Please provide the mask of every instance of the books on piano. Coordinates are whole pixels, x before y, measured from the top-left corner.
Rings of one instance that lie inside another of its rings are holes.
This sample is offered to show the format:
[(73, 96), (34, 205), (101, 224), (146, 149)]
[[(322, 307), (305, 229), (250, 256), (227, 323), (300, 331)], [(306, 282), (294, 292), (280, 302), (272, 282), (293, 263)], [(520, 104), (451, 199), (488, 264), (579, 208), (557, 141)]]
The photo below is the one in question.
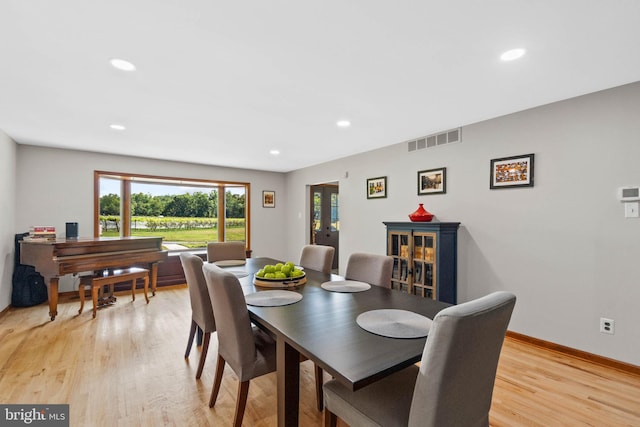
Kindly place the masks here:
[(32, 241), (37, 240), (44, 240), (42, 241), (56, 240), (56, 230), (55, 226), (31, 226), (29, 230), (29, 235), (24, 238)]

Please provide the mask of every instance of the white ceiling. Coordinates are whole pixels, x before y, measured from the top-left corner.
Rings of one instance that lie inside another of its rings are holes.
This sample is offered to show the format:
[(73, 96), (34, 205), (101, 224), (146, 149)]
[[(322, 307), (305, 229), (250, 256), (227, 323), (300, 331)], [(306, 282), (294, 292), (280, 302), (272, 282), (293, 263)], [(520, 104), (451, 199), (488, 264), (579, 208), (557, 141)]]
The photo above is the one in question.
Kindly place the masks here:
[[(492, 0), (482, 1), (282, 0), (208, 1), (199, 0), (0, 0), (0, 128), (19, 143), (274, 171), (290, 171), (548, 103), (640, 80), (640, 0)], [(524, 47), (528, 53), (518, 61), (503, 63), (498, 58), (505, 49)], [(124, 58), (138, 66), (135, 72), (120, 72), (109, 65), (111, 58)], [(335, 126), (338, 119), (349, 119), (353, 125), (346, 129)], [(112, 122), (126, 125), (126, 131), (110, 130)], [(274, 147), (282, 152), (276, 158), (268, 153)]]

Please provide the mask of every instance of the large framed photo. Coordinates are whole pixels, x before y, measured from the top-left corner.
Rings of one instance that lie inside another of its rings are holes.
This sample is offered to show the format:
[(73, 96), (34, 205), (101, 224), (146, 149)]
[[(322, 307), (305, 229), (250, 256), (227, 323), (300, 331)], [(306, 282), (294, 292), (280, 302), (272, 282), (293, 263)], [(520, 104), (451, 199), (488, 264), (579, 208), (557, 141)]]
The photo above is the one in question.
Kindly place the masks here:
[(417, 195), (441, 194), (446, 193), (446, 168), (442, 168), (420, 171), (418, 173)]
[(367, 199), (382, 198), (387, 198), (387, 176), (367, 179), (367, 184), (366, 182), (367, 190)]
[(526, 155), (515, 156), (495, 159), (491, 159), (491, 165), (490, 188), (493, 189), (521, 187), (533, 187), (534, 183), (534, 154), (528, 154)]
[(263, 203), (262, 204), (264, 208), (275, 208), (275, 191), (263, 191), (262, 194)]

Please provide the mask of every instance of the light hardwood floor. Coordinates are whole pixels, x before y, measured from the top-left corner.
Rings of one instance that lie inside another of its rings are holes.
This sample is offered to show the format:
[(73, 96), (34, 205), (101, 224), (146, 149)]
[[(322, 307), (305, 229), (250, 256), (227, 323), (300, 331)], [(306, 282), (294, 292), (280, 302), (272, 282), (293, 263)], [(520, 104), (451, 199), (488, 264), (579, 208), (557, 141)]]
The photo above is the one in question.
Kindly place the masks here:
[[(230, 426), (234, 408), (237, 382), (232, 372), (227, 368), (216, 407), (211, 410), (208, 405), (216, 359), (216, 339), (212, 340), (202, 379), (194, 380), (200, 352), (195, 346), (188, 360), (183, 358), (190, 322), (190, 306), (186, 286), (159, 290), (148, 306), (142, 297), (133, 302), (127, 293), (119, 294), (116, 305), (99, 309), (97, 319), (92, 319), (90, 307), (78, 317), (79, 299), (62, 295), (55, 322), (49, 321), (47, 304), (34, 307), (8, 310), (0, 316), (0, 403), (39, 404), (69, 403), (71, 426)], [(640, 426), (640, 377), (507, 338), (501, 356), (490, 417), (491, 427), (532, 426)], [(276, 426), (275, 374), (270, 374), (252, 381), (244, 421), (244, 426)], [(309, 361), (301, 365), (301, 393), (300, 426), (322, 426), (322, 414), (315, 409), (313, 366)]]

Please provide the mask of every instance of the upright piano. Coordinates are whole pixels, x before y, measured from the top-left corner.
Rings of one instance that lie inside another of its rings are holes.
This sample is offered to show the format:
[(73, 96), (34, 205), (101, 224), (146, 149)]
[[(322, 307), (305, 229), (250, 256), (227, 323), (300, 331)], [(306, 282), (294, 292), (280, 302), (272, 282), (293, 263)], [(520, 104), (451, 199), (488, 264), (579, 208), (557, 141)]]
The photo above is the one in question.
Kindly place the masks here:
[(92, 238), (60, 239), (49, 241), (25, 240), (21, 241), (20, 260), (22, 264), (34, 266), (36, 270), (44, 277), (48, 290), (48, 298), (51, 320), (55, 319), (57, 312), (59, 277), (80, 272), (91, 272), (114, 268), (122, 268), (140, 264), (149, 266), (152, 292), (155, 294), (157, 278), (157, 264), (167, 258), (167, 251), (162, 250), (162, 237), (127, 237), (125, 238)]

